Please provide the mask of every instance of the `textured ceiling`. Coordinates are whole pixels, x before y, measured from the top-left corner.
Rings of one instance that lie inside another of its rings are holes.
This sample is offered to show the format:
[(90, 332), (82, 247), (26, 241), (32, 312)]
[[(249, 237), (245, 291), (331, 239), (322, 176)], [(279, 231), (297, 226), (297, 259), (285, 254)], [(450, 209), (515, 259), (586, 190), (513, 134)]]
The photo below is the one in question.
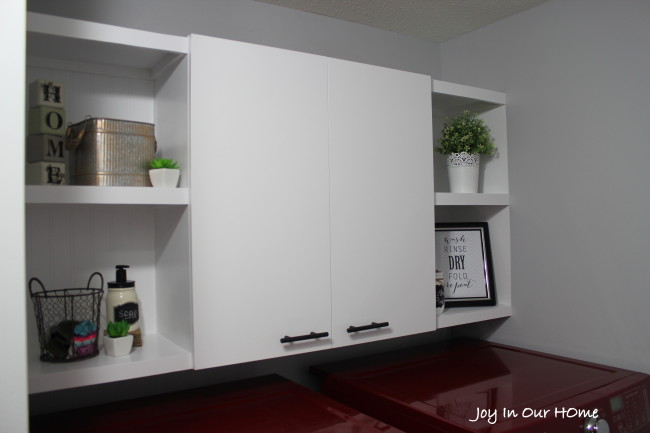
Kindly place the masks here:
[(258, 1), (308, 12), (366, 25), (437, 42), (445, 41), (544, 3), (549, 0), (256, 0)]

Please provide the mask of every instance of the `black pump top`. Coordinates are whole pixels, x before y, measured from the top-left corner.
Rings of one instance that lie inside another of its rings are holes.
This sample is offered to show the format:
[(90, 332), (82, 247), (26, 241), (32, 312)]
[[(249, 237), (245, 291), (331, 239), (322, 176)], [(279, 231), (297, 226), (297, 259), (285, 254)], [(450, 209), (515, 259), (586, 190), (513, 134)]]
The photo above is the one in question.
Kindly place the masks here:
[(126, 268), (130, 267), (127, 265), (116, 265), (116, 281), (108, 282), (107, 285), (108, 288), (126, 288), (135, 287), (135, 281), (131, 280), (127, 280), (127, 275)]

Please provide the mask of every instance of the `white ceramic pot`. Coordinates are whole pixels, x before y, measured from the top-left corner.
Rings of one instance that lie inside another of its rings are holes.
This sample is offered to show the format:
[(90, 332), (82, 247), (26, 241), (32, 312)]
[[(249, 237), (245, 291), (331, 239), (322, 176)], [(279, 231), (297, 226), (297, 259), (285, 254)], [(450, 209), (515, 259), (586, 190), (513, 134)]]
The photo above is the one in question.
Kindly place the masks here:
[(158, 169), (153, 169), (149, 170), (149, 174), (151, 182), (153, 187), (166, 188), (175, 188), (177, 187), (180, 175), (180, 169), (174, 169), (160, 168)]
[(131, 351), (133, 343), (134, 337), (132, 334), (127, 334), (129, 335), (123, 337), (113, 338), (105, 336), (103, 340), (104, 344), (104, 349), (108, 355), (116, 357), (128, 355)]
[(478, 193), (479, 168), (480, 154), (469, 154), (465, 152), (460, 153), (453, 153), (447, 156), (447, 166), (449, 178), (450, 192), (455, 193)]

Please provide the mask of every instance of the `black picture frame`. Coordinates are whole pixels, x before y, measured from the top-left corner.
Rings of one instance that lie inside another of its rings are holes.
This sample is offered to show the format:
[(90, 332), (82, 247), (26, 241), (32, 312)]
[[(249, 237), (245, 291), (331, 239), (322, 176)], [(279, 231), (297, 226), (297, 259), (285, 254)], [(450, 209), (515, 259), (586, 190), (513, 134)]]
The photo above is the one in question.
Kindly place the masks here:
[(436, 223), (435, 230), (436, 269), (442, 272), (445, 282), (445, 308), (476, 306), (496, 306), (496, 288), (493, 269), (488, 222), (472, 222), (470, 223)]

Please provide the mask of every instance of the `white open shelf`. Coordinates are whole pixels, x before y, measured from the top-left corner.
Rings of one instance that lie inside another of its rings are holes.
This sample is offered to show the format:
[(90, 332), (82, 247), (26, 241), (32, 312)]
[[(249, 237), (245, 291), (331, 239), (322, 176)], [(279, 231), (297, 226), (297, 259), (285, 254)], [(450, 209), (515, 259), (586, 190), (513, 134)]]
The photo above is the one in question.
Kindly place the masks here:
[(84, 186), (67, 185), (59, 186), (42, 186), (28, 185), (26, 189), (26, 204), (118, 204), (141, 205), (187, 205), (189, 201), (189, 188), (163, 188), (141, 187), (118, 187)]
[(479, 102), (496, 105), (506, 105), (506, 97), (505, 93), (464, 85), (444, 81), (432, 79), (432, 91), (434, 95), (434, 101), (438, 100), (438, 105), (442, 104), (441, 100), (446, 102), (445, 108), (449, 108), (453, 106), (464, 106)]
[[(103, 351), (92, 359), (63, 363), (40, 362), (35, 316), (29, 300), (27, 327), (29, 358), (29, 392), (36, 393), (124, 380), (193, 368), (191, 306), (189, 202), (189, 47), (188, 38), (28, 12), (27, 39), (26, 93), (34, 80), (42, 79), (60, 82), (64, 87), (64, 107), (67, 122), (75, 123), (89, 116), (154, 123), (158, 151), (156, 156), (175, 159), (181, 167), (180, 188), (171, 188), (61, 185), (57, 186), (29, 185), (25, 187), (27, 278), (38, 277), (48, 289), (84, 286), (91, 272), (100, 272), (106, 282), (114, 279), (114, 265), (130, 264), (129, 279), (135, 280), (145, 334), (143, 345), (124, 358), (109, 357)], [(100, 330), (105, 328), (105, 291), (101, 309)]]
[(189, 44), (187, 38), (115, 26), (29, 12), (27, 23), (29, 56), (41, 57), (67, 61), (81, 61), (85, 63), (119, 66), (143, 69), (156, 69), (168, 55), (186, 55), (189, 51)]
[(510, 214), (509, 210), (510, 200), (508, 180), (506, 106), (506, 97), (504, 93), (433, 79), (432, 86), (433, 121), (436, 134), (434, 146), (438, 144), (437, 139), (445, 121), (467, 110), (476, 113), (489, 127), (497, 148), (497, 155), (492, 158), (481, 158), (481, 168), (478, 193), (449, 193), (445, 156), (436, 153), (434, 159), (436, 222), (487, 222), (489, 227), (492, 260), (495, 282), (497, 305), (491, 306), (448, 308), (438, 319), (438, 329), (506, 317), (512, 314), (511, 297)]
[(161, 336), (156, 334), (148, 334), (143, 337), (144, 346), (132, 349), (131, 354), (123, 357), (113, 357), (106, 355), (103, 350), (95, 357), (78, 361), (63, 363), (56, 363), (44, 362), (32, 356), (29, 361), (29, 393), (37, 393), (130, 379), (184, 370), (193, 368), (192, 354)]
[(511, 316), (512, 312), (511, 306), (507, 304), (500, 304), (490, 307), (469, 307), (447, 308), (438, 318), (438, 328), (444, 328), (483, 321), (497, 319)]
[(439, 192), (435, 194), (435, 204), (439, 206), (509, 206), (509, 195), (504, 193), (443, 193)]

